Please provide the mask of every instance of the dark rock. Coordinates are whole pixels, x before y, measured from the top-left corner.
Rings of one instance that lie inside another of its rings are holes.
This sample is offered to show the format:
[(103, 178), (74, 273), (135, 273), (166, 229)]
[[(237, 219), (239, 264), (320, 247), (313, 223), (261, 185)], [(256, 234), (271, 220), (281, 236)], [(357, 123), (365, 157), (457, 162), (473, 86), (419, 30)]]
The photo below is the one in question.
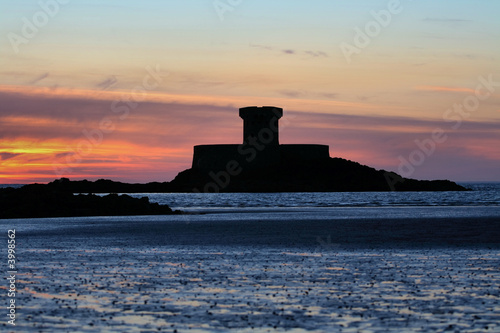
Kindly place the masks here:
[(244, 170), (239, 174), (231, 176), (227, 171), (207, 172), (197, 169), (189, 169), (182, 172), (170, 183), (170, 187), (176, 191), (189, 192), (320, 192), (333, 192), (386, 191), (463, 191), (468, 189), (448, 180), (423, 181), (405, 178), (394, 173), (383, 170), (379, 170), (351, 161), (339, 158), (326, 158), (313, 160), (286, 160), (277, 165), (265, 168)]
[[(90, 193), (151, 193), (174, 192), (333, 192), (348, 191), (352, 192), (363, 191), (462, 191), (469, 190), (449, 180), (421, 181), (402, 177), (394, 173), (376, 169), (340, 158), (325, 158), (313, 160), (285, 160), (276, 165), (264, 168), (242, 168), (237, 175), (231, 175), (226, 171), (207, 172), (194, 168), (181, 171), (172, 182), (137, 184), (130, 184), (101, 179), (94, 182), (85, 180), (79, 181), (71, 181), (64, 177), (45, 185), (41, 184), (30, 184), (17, 189), (11, 188), (0, 189), (0, 218), (59, 217), (82, 216), (151, 215), (177, 214), (167, 206), (149, 202), (148, 197), (134, 198), (127, 195), (109, 194), (105, 196), (99, 196)], [(89, 193), (75, 195), (74, 193)]]
[(136, 198), (126, 195), (111, 194), (104, 196), (98, 196), (94, 194), (84, 194), (74, 195), (71, 190), (71, 182), (68, 180), (60, 180), (46, 185), (38, 184), (27, 185), (17, 189), (10, 188), (0, 189), (0, 218), (27, 218), (50, 217), (96, 216), (139, 215), (162, 215), (178, 213), (173, 211), (168, 206), (155, 203), (150, 203), (148, 197)]

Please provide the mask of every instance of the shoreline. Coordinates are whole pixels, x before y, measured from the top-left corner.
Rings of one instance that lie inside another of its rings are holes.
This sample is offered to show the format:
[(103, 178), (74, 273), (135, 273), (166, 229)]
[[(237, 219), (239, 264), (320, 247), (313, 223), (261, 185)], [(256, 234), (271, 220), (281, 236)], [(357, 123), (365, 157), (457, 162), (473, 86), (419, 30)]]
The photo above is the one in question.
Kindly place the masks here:
[(97, 246), (106, 246), (122, 244), (126, 241), (127, 246), (214, 246), (298, 248), (314, 249), (320, 247), (325, 249), (348, 248), (373, 248), (385, 247), (389, 248), (440, 247), (475, 247), (500, 248), (500, 220), (498, 216), (480, 217), (377, 218), (329, 218), (317, 219), (263, 218), (239, 218), (230, 214), (200, 215), (103, 217), (0, 220), (0, 225), (15, 227), (25, 240), (44, 238), (48, 243), (52, 239), (57, 239), (60, 246), (67, 242), (68, 246), (74, 241), (86, 239)]

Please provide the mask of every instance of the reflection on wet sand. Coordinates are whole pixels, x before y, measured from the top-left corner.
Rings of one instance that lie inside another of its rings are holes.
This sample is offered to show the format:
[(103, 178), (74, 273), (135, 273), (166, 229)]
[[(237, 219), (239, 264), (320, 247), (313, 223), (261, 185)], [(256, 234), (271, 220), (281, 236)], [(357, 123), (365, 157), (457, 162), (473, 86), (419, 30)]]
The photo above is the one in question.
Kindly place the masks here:
[(255, 329), (260, 330), (279, 328), (294, 331), (359, 331), (374, 332), (387, 330), (422, 331), (432, 330), (477, 331), (500, 329), (500, 254), (497, 250), (477, 249), (363, 249), (327, 249), (321, 252), (290, 248), (286, 249), (233, 247), (174, 247), (160, 246), (151, 250), (110, 247), (49, 250), (45, 248), (27, 250), (19, 276), (21, 289), (17, 297), (22, 309), (18, 330), (54, 330), (61, 329), (81, 332), (118, 331), (188, 330), (196, 332)]

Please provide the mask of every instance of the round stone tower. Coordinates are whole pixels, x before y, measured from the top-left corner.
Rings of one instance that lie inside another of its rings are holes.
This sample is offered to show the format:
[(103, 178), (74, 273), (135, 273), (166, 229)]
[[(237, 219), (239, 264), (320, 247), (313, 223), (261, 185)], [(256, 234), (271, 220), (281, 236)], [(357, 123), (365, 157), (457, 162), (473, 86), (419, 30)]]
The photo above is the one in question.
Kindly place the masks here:
[(329, 147), (325, 145), (303, 144), (284, 145), (279, 143), (279, 136), (278, 121), (283, 115), (283, 108), (268, 106), (259, 107), (255, 106), (239, 108), (239, 115), (243, 120), (243, 144), (196, 145), (194, 151), (192, 168), (208, 174), (217, 182), (221, 182), (217, 175), (231, 175), (249, 171), (261, 170), (278, 166), (282, 163), (292, 163), (300, 160), (304, 161), (329, 158)]
[(283, 109), (278, 107), (268, 106), (259, 107), (255, 106), (239, 108), (239, 116), (244, 120), (243, 131), (243, 144), (254, 144), (257, 142), (266, 146), (279, 146), (279, 139), (278, 120), (283, 116)]

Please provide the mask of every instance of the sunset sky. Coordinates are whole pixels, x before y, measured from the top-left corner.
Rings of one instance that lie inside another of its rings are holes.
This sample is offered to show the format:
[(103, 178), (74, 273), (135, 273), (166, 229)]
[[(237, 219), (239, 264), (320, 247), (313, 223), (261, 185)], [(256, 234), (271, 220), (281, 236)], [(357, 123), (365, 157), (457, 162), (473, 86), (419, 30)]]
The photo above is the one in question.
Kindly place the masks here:
[(450, 179), (456, 181), (500, 181), (500, 1), (476, 0), (327, 1), (323, 0), (167, 0), (161, 1), (18, 0), (0, 2), (0, 183), (48, 182), (61, 177), (73, 179), (109, 179), (131, 182), (167, 181), (191, 166), (193, 146), (199, 144), (242, 143), (242, 121), (238, 116), (238, 107), (272, 105), (284, 108), (280, 134), (280, 143), (313, 143), (330, 145), (330, 156), (349, 159), (380, 169), (391, 170), (416, 179)]

